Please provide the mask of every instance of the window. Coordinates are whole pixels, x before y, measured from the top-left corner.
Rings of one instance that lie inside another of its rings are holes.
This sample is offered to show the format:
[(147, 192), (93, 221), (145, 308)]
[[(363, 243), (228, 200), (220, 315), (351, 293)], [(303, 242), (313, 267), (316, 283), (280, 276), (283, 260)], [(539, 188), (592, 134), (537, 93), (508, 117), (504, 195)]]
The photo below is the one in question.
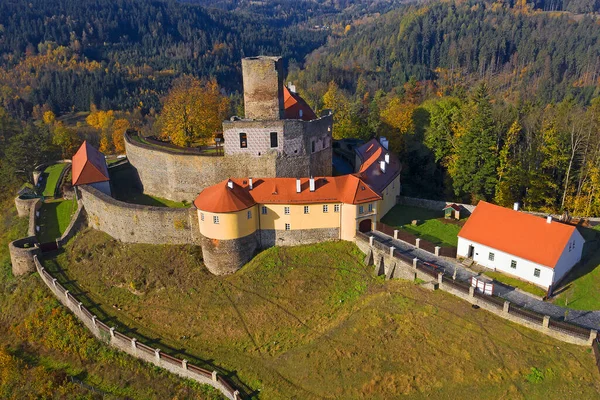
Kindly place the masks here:
[(304, 214), (309, 214), (309, 206), (304, 206)]
[(247, 211), (247, 219), (251, 219), (252, 217), (252, 211)]
[(327, 213), (328, 211), (328, 205), (323, 205), (323, 213)]
[(201, 221), (204, 221), (204, 213), (201, 213), (200, 216)]
[(314, 141), (311, 142), (311, 148), (313, 154), (316, 150), (316, 142)]
[(240, 142), (240, 148), (247, 148), (247, 134), (242, 132), (242, 133), (239, 134)]
[(490, 261), (494, 261), (495, 254), (491, 252), (489, 252), (489, 254), (488, 258)]
[(271, 148), (275, 148), (278, 147), (278, 139), (277, 132), (270, 132), (270, 146)]
[(303, 111), (301, 108), (299, 111), (299, 117), (302, 118), (303, 116)]
[(286, 215), (290, 215), (290, 207), (284, 207), (284, 214)]
[(515, 260), (511, 260), (511, 265), (509, 266), (513, 269), (516, 269), (517, 265), (517, 262)]
[(219, 224), (219, 216), (213, 216), (213, 223), (215, 224)]
[(364, 206), (360, 205), (362, 206), (359, 206), (359, 214), (363, 214), (364, 212)]
[(266, 206), (262, 206), (261, 211), (262, 214), (265, 215), (267, 214), (267, 208)]
[(540, 277), (541, 270), (537, 268), (535, 268), (534, 271), (534, 276), (536, 277)]
[(335, 204), (334, 207), (334, 212), (339, 212), (340, 210), (340, 206), (339, 204)]
[(369, 204), (368, 207), (368, 211), (371, 212), (373, 211), (373, 204)]
[(286, 231), (290, 231), (291, 229), (291, 225), (288, 223), (285, 224), (285, 229)]

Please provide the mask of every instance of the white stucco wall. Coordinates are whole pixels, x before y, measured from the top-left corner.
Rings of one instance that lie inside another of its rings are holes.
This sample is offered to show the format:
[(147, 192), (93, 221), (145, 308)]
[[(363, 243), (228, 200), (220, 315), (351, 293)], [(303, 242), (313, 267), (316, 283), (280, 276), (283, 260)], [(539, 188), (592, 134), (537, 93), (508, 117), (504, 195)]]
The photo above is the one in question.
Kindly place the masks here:
[(112, 196), (111, 191), (110, 183), (109, 181), (106, 181), (102, 182), (96, 182), (89, 185), (100, 191), (108, 195), (108, 196)]
[[(547, 289), (553, 283), (554, 273), (553, 269), (509, 254), (493, 248), (458, 237), (457, 256), (468, 257), (469, 244), (474, 247), (473, 260), (480, 265), (502, 272), (512, 275)], [(540, 268), (540, 277), (534, 277), (534, 268)], [(511, 268), (511, 260), (515, 260), (517, 263), (516, 269)], [(490, 252), (494, 253), (494, 260), (490, 262), (489, 257)]]
[(576, 228), (569, 241), (575, 245), (570, 248), (566, 246), (554, 269), (555, 274), (553, 283), (559, 282), (572, 268), (576, 264), (581, 260), (585, 240)]

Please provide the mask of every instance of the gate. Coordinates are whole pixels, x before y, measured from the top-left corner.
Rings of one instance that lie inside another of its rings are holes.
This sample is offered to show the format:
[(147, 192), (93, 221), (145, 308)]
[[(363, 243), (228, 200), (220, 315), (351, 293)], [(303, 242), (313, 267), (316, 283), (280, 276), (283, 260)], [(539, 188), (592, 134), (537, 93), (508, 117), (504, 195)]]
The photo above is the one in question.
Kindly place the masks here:
[(39, 244), (39, 247), (42, 253), (54, 251), (58, 249), (58, 246), (56, 241), (51, 242), (43, 243)]

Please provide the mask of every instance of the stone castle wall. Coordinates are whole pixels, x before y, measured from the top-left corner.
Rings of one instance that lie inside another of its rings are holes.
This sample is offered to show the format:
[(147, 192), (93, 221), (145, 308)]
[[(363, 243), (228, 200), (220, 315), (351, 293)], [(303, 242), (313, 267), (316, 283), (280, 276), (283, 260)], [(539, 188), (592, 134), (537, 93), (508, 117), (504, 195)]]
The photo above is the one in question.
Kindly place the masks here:
[(230, 240), (224, 240), (212, 239), (204, 237), (201, 239), (203, 259), (204, 264), (210, 272), (216, 275), (224, 275), (234, 273), (253, 258), (259, 248), (258, 235), (254, 233), (241, 238)]
[(197, 240), (198, 234), (192, 232), (192, 226), (197, 226), (197, 214), (195, 208), (173, 208), (148, 206), (126, 203), (113, 198), (88, 185), (79, 187), (79, 195), (85, 209), (89, 226), (102, 231), (114, 238), (124, 242), (135, 243), (160, 244), (200, 244)]
[(30, 273), (35, 271), (34, 256), (41, 254), (40, 248), (36, 246), (38, 242), (36, 236), (28, 236), (28, 237), (16, 240), (10, 243), (9, 244), (9, 251), (12, 267), (12, 272), (14, 276), (18, 276)]

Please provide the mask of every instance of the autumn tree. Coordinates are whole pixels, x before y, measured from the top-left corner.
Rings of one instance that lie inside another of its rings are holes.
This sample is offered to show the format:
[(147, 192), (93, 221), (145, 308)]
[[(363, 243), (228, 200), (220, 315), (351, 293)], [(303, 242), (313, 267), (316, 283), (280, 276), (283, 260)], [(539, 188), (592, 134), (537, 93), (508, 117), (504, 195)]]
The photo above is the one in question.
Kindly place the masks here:
[(129, 120), (124, 119), (118, 119), (113, 122), (112, 128), (112, 138), (115, 152), (120, 153), (124, 153), (125, 151), (124, 135), (127, 130), (130, 126)]
[(522, 134), (522, 128), (518, 120), (515, 120), (510, 127), (504, 138), (504, 142), (499, 152), (497, 172), (498, 180), (496, 186), (494, 201), (498, 204), (504, 206), (510, 206), (520, 200), (521, 191), (524, 183), (523, 181), (524, 173), (518, 155), (518, 143)]
[(173, 144), (186, 147), (197, 141), (206, 142), (222, 129), (222, 121), (226, 118), (229, 107), (229, 98), (221, 94), (219, 87), (215, 79), (205, 82), (189, 76), (185, 76), (176, 80), (163, 102), (163, 108), (160, 119), (162, 129), (161, 137), (172, 142)]
[(334, 124), (332, 132), (334, 139), (339, 139), (355, 137), (357, 136), (357, 128), (355, 124), (353, 124), (353, 109), (351, 101), (345, 93), (340, 89), (336, 83), (332, 81), (329, 84), (327, 92), (323, 96), (323, 105), (324, 109), (329, 109), (333, 111), (333, 116)]
[(70, 159), (74, 154), (81, 143), (81, 141), (75, 130), (66, 126), (60, 122), (52, 129), (52, 143), (60, 148), (63, 159)]

